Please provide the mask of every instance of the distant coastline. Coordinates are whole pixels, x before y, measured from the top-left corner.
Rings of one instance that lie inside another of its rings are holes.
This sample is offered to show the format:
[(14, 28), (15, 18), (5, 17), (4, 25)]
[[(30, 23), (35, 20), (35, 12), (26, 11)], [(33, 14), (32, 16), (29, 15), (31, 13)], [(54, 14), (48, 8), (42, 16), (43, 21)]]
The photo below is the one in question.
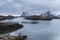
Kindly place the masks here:
[(11, 15), (14, 16), (20, 16), (22, 14), (0, 14), (0, 15), (5, 16)]

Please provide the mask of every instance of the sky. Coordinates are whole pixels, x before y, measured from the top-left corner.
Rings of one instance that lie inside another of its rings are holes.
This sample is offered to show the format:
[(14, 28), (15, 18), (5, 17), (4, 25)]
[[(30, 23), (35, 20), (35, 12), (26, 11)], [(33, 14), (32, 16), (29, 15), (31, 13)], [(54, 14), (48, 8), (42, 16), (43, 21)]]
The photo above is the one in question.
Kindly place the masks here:
[(34, 13), (32, 14), (37, 13), (35, 14), (39, 13), (38, 14), (47, 10), (53, 10), (60, 11), (60, 0), (0, 0), (0, 14), (19, 14), (26, 11), (30, 13)]

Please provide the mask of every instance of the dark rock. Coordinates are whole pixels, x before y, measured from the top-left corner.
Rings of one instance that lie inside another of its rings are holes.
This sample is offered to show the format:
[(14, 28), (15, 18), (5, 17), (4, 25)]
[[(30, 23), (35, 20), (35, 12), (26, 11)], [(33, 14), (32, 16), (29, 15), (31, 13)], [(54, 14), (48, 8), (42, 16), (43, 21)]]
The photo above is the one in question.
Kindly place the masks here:
[(15, 17), (11, 15), (5, 16), (0, 15), (0, 20), (11, 19), (15, 18)]
[(16, 23), (10, 22), (12, 23), (6, 22), (1, 22), (0, 25), (0, 34), (2, 34), (12, 32), (17, 30), (24, 27), (23, 26), (23, 25)]
[(33, 15), (31, 16), (25, 17), (25, 19), (32, 20), (52, 20), (52, 18), (44, 17)]

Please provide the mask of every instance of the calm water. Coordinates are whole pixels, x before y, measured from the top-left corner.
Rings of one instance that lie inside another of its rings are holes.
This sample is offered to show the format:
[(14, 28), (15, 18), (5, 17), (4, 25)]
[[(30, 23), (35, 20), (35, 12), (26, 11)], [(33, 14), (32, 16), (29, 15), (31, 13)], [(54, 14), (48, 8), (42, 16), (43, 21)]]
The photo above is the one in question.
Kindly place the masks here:
[(11, 21), (14, 22), (19, 22), (19, 23), (24, 25), (24, 27), (23, 28), (11, 33), (13, 35), (17, 35), (17, 33), (21, 33), (28, 36), (28, 40), (60, 40), (60, 20), (58, 19), (54, 19), (50, 21), (41, 21), (41, 20), (36, 22), (39, 22), (37, 23), (33, 24), (35, 23), (30, 23), (31, 21), (30, 20), (26, 20), (22, 18), (17, 18), (10, 20), (5, 20), (11, 22)]

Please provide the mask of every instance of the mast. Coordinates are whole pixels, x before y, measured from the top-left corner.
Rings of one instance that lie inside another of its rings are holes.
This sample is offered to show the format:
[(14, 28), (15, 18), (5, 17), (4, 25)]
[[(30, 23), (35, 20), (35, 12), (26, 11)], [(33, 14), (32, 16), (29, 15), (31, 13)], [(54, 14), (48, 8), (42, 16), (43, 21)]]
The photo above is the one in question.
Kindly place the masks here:
[(29, 16), (28, 12), (23, 12), (21, 16), (22, 17), (24, 17)]

